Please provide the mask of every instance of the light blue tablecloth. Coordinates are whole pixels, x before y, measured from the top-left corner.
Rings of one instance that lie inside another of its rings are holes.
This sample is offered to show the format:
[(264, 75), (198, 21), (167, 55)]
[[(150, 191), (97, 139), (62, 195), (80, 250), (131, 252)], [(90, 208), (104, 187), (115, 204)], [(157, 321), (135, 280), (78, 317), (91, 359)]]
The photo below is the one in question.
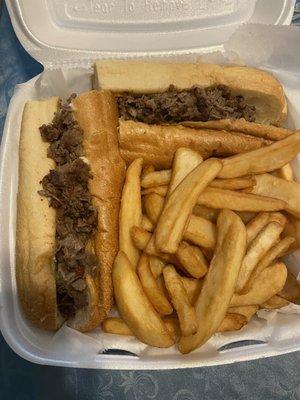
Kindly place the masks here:
[[(273, 400), (277, 399), (288, 400), (300, 400), (300, 352), (279, 357), (235, 364), (226, 366), (169, 371), (103, 371), (49, 367), (32, 364), (20, 358), (8, 347), (0, 334), (0, 400), (47, 400), (53, 399), (76, 400), (122, 400), (194, 400), (198, 399), (227, 400), (243, 399), (252, 400)], [(0, 23), (0, 134), (1, 136), (8, 103), (15, 85), (26, 81), (40, 72), (43, 68), (25, 52), (16, 37), (11, 26), (7, 10), (3, 8)], [(297, 20), (300, 24), (300, 13)], [(300, 0), (298, 4), (300, 12)]]

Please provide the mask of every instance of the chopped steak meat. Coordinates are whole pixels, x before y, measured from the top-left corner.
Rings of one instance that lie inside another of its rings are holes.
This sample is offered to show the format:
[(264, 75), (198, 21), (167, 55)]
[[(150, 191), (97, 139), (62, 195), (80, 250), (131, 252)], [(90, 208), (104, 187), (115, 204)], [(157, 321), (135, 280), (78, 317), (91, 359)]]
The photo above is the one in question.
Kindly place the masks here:
[(217, 120), (229, 118), (234, 119), (244, 118), (248, 121), (255, 122), (255, 107), (247, 104), (243, 96), (233, 95), (231, 91), (228, 87), (221, 85), (205, 88), (194, 86), (193, 88), (185, 90), (177, 90), (172, 84), (167, 91), (161, 93), (145, 94), (139, 94), (125, 93), (118, 97), (118, 106), (120, 116), (127, 120), (133, 120), (150, 124), (171, 123), (179, 123), (185, 121), (202, 121)]
[(67, 318), (74, 315), (77, 310), (87, 304), (86, 284), (83, 278), (87, 272), (95, 276), (97, 269), (97, 257), (92, 253), (87, 251), (86, 248), (97, 226), (97, 211), (93, 205), (87, 182), (91, 177), (89, 166), (79, 157), (83, 155), (82, 146), (82, 130), (74, 119), (70, 103), (72, 96), (66, 104), (59, 103), (59, 107), (51, 124), (40, 127), (41, 137), (50, 144), (47, 155), (56, 162), (56, 169), (50, 171), (41, 181), (43, 189), (39, 191), (40, 195), (47, 197), (50, 207), (56, 208), (56, 247), (55, 256), (57, 295), (58, 307), (61, 313)]
[(74, 160), (83, 155), (82, 144), (82, 131), (76, 122), (73, 117), (71, 107), (67, 104), (63, 104), (60, 102), (58, 111), (55, 115), (51, 124), (41, 126), (40, 129), (41, 135), (44, 140), (50, 143), (48, 150), (48, 157), (53, 159), (57, 164), (61, 165)]

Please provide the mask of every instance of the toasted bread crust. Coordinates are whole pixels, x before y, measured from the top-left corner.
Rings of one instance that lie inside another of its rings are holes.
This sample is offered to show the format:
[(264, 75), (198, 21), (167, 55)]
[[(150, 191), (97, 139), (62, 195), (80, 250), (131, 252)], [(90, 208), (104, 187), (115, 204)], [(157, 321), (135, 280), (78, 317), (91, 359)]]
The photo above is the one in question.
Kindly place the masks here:
[(260, 124), (246, 121), (245, 119), (229, 120), (231, 119), (223, 119), (225, 120), (208, 121), (204, 122), (198, 121), (200, 122), (189, 121), (183, 122), (182, 125), (197, 129), (225, 130), (231, 132), (241, 132), (245, 134), (270, 140), (281, 140), (287, 137), (293, 133), (293, 131), (289, 129), (277, 127), (276, 126)]
[(42, 197), (37, 192), (42, 189), (40, 182), (44, 175), (48, 173), (51, 168), (55, 168), (55, 162), (47, 157), (47, 143), (43, 142), (38, 128), (43, 124), (50, 123), (57, 108), (58, 98), (54, 97), (44, 101), (31, 101), (26, 104), (23, 113), (19, 150), (19, 183), (17, 201), (16, 255), (16, 276), (20, 303), (26, 316), (35, 325), (46, 330), (57, 330), (63, 320), (57, 312), (55, 274), (53, 256), (55, 245), (55, 210), (49, 207), (47, 199)]
[(98, 258), (100, 271), (97, 286), (99, 291), (100, 303), (100, 320), (102, 321), (107, 317), (113, 301), (113, 297), (112, 278), (111, 274), (113, 263), (118, 250), (118, 220), (121, 194), (125, 173), (125, 164), (120, 155), (117, 134), (118, 117), (114, 95), (108, 91), (90, 91), (78, 96), (73, 102), (75, 116), (84, 133), (83, 144), (86, 157), (89, 161), (93, 177), (90, 181), (90, 189), (93, 199), (93, 204), (98, 208), (98, 228), (95, 236), (94, 245), (95, 252)]
[(121, 151), (121, 155), (128, 164), (138, 157), (144, 158), (145, 163), (153, 164), (157, 168), (170, 168), (172, 163), (174, 152), (181, 147), (188, 147), (198, 152), (205, 158), (212, 155), (221, 156), (225, 156), (242, 153), (262, 147), (273, 142), (260, 138), (251, 136), (236, 132), (230, 132), (218, 130), (198, 129), (194, 129), (178, 125), (149, 125), (138, 122), (120, 120), (119, 133), (119, 139)]

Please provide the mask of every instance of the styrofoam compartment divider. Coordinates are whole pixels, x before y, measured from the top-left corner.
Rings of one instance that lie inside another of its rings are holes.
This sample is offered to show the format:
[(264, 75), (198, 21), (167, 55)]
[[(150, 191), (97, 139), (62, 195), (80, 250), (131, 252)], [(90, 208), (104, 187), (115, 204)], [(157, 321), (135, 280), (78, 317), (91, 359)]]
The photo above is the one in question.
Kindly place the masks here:
[[(300, 116), (296, 106), (300, 103), (300, 78), (297, 73), (300, 69), (300, 44), (294, 28), (267, 27), (262, 25), (245, 25), (223, 46), (224, 41), (233, 33), (242, 22), (252, 21), (285, 24), (290, 22), (294, 0), (272, 0), (272, 11), (269, 0), (209, 0), (195, 1), (189, 0), (99, 1), (71, 0), (67, 1), (51, 0), (6, 1), (17, 35), (27, 50), (45, 66), (45, 71), (39, 76), (17, 87), (8, 110), (0, 152), (0, 238), (0, 328), (6, 340), (16, 353), (31, 361), (43, 364), (108, 369), (168, 369), (223, 364), (287, 353), (300, 348), (300, 320), (298, 307), (286, 314), (270, 312), (262, 319), (256, 318), (241, 331), (217, 335), (204, 346), (188, 356), (182, 356), (174, 349), (155, 349), (139, 343), (135, 339), (104, 334), (100, 330), (84, 335), (65, 327), (55, 334), (38, 330), (25, 320), (19, 307), (15, 277), (15, 228), (18, 169), (18, 142), (23, 106), (28, 100), (56, 95), (66, 97), (72, 92), (80, 92), (91, 89), (91, 59), (105, 57), (147, 57), (172, 58), (218, 62), (245, 62), (250, 65), (263, 67), (276, 73), (284, 84), (289, 102), (290, 112), (288, 124), (291, 128), (300, 127)], [(299, 270), (299, 255), (290, 256), (289, 264), (295, 271)], [(132, 353), (116, 354), (105, 354), (105, 349), (123, 349)], [(248, 346), (232, 348), (232, 343), (244, 341)], [(296, 173), (300, 176), (300, 166), (298, 158), (294, 163)], [(278, 44), (284, 53), (278, 52)], [(289, 51), (294, 45), (294, 52)], [(212, 53), (217, 48), (220, 52)]]

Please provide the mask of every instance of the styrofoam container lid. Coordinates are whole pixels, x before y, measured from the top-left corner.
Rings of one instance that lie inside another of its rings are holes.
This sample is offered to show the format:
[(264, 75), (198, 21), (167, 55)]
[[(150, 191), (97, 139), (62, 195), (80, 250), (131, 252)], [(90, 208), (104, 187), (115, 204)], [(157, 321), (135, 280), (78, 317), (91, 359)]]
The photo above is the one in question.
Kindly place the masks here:
[(241, 24), (249, 21), (270, 24), (290, 24), (295, 0), (38, 0), (6, 0), (7, 5), (17, 36), (25, 48), (31, 55), (45, 66), (54, 67), (68, 63), (78, 64), (79, 60), (130, 55), (135, 56), (163, 54), (170, 51), (199, 52), (211, 51), (220, 47)]

